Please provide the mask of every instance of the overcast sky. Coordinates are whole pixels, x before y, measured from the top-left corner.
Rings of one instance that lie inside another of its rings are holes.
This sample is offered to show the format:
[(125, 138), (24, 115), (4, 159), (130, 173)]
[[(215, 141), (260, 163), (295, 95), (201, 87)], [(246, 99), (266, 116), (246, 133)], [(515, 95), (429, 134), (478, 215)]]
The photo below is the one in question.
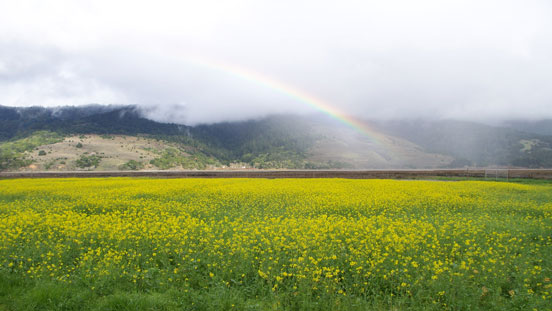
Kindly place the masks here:
[(137, 104), (159, 119), (190, 124), (228, 120), (237, 120), (285, 112), (311, 113), (313, 108), (280, 91), (234, 73), (227, 68), (239, 68), (302, 91), (352, 115), (364, 118), (416, 118), (421, 117), (471, 119), (537, 118), (552, 117), (552, 1), (509, 0), (413, 1), (322, 1), (252, 0), (230, 1), (219, 0), (185, 1), (44, 1), (0, 1), (0, 106), (48, 106), (98, 104)]

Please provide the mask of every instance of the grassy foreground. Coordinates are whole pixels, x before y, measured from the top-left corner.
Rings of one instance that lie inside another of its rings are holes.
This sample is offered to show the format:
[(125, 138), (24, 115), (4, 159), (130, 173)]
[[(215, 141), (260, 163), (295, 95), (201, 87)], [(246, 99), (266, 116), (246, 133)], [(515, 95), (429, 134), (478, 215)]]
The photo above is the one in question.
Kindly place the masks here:
[(0, 180), (0, 310), (381, 310), (550, 310), (552, 294), (552, 184), (527, 184), (466, 181), (459, 182), (371, 180), (310, 179), (108, 179), (66, 179)]

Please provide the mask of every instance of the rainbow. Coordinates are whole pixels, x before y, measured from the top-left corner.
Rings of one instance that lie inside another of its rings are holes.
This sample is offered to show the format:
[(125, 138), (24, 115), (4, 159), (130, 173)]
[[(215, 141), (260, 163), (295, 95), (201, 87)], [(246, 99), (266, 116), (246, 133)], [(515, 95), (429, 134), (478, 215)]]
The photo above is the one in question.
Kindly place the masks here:
[(370, 139), (373, 144), (382, 145), (388, 140), (385, 137), (374, 130), (367, 124), (327, 103), (320, 99), (301, 90), (270, 77), (243, 67), (236, 65), (201, 57), (190, 57), (186, 60), (192, 64), (228, 74), (266, 88), (274, 90), (309, 106), (354, 129), (365, 136)]

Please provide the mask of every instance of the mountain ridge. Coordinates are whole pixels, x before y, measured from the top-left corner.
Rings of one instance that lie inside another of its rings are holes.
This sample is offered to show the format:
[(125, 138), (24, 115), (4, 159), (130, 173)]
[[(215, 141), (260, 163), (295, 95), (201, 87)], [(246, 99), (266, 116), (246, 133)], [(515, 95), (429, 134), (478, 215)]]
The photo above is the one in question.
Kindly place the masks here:
[[(228, 167), (235, 166), (264, 169), (269, 168), (368, 168), (432, 168), (478, 166), (510, 166), (535, 168), (552, 166), (552, 136), (520, 130), (519, 123), (503, 123), (499, 127), (473, 122), (450, 120), (417, 120), (365, 121), (378, 132), (378, 136), (384, 143), (378, 142), (325, 115), (274, 115), (263, 118), (236, 122), (225, 122), (192, 126), (152, 121), (137, 106), (91, 106), (45, 108), (41, 107), (12, 107), (0, 106), (0, 155), (4, 158), (25, 158), (31, 150), (12, 147), (14, 142), (31, 137), (37, 132), (46, 131), (65, 137), (87, 134), (104, 135), (142, 136), (153, 140), (164, 141), (168, 147), (157, 150), (158, 156), (140, 167), (157, 164), (163, 169), (182, 168)], [(10, 167), (5, 160), (0, 169), (22, 169), (30, 161), (23, 161), (18, 168)], [(525, 128), (531, 124), (525, 120)], [(199, 159), (195, 163), (190, 159)], [(33, 145), (33, 149), (41, 147)]]

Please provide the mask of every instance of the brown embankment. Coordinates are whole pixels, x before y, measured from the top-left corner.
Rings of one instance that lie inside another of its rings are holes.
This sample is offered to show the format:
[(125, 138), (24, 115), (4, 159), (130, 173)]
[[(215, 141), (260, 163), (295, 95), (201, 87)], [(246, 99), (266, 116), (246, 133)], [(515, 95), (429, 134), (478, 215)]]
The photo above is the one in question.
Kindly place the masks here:
[(409, 179), (439, 177), (443, 177), (502, 178), (519, 178), (552, 179), (552, 169), (502, 169), (498, 170), (492, 169), (424, 169), (420, 170), (219, 170), (199, 171), (195, 170), (183, 171), (78, 171), (64, 172), (60, 171), (34, 172), (0, 172), (0, 179), (17, 178), (57, 178), (80, 177), (146, 177), (169, 178), (340, 178), (363, 179)]

